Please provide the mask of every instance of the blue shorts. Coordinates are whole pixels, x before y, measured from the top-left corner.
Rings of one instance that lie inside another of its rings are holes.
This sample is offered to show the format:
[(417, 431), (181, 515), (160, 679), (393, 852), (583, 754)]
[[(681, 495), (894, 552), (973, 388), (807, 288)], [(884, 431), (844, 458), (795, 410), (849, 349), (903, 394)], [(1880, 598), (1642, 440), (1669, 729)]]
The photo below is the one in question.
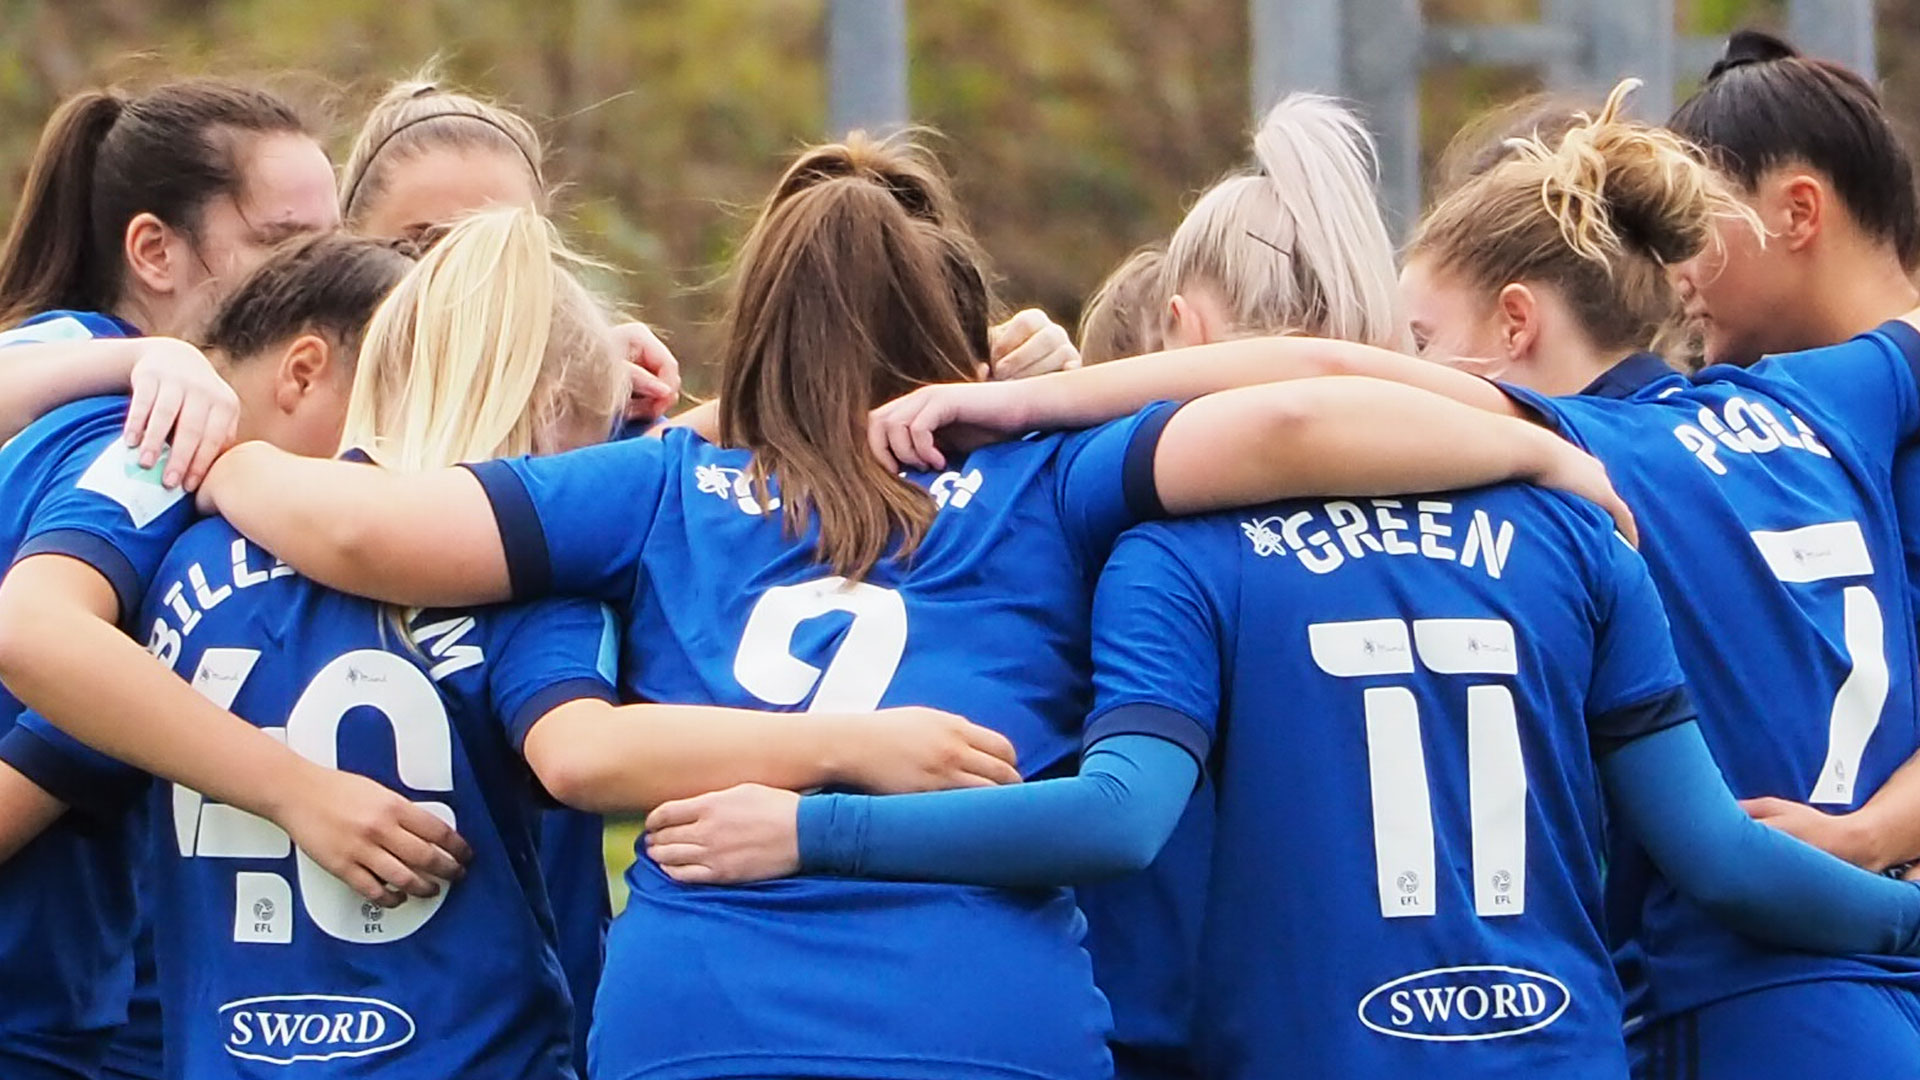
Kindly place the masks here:
[(1884, 983), (1830, 980), (1783, 986), (1744, 994), (1648, 1025), (1637, 1031), (1629, 1041), (1634, 1080), (1819, 1080), (1920, 1076), (1920, 991)]

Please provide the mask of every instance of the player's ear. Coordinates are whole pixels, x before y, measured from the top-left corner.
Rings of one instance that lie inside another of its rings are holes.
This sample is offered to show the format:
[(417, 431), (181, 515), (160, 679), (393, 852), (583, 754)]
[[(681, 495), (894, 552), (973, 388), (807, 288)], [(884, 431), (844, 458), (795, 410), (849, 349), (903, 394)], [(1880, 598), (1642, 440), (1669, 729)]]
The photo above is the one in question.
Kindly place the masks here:
[(178, 264), (184, 253), (174, 230), (151, 213), (143, 212), (134, 216), (128, 224), (123, 237), (123, 254), (130, 276), (151, 292), (162, 295), (172, 295), (181, 289), (181, 268)]
[(1782, 178), (1779, 194), (1783, 217), (1783, 224), (1774, 242), (1782, 244), (1788, 251), (1800, 251), (1813, 241), (1824, 225), (1825, 210), (1829, 202), (1827, 187), (1819, 178), (1803, 173), (1797, 173)]
[(283, 412), (292, 413), (302, 401), (318, 390), (329, 387), (339, 379), (338, 359), (331, 345), (323, 336), (303, 333), (288, 345), (280, 360), (275, 383), (275, 405)]
[(1541, 311), (1538, 298), (1528, 286), (1517, 282), (1505, 285), (1496, 296), (1494, 316), (1497, 324), (1503, 356), (1509, 365), (1529, 360), (1539, 340)]
[(1190, 347), (1207, 343), (1206, 334), (1198, 308), (1185, 295), (1176, 293), (1168, 302), (1165, 341), (1166, 347), (1170, 349)]

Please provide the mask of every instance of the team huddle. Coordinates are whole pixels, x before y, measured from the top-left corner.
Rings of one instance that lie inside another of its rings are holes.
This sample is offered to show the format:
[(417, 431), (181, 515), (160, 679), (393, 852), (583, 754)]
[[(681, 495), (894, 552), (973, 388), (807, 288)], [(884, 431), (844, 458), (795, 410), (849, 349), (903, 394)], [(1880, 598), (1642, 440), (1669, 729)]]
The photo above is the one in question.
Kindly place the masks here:
[[(1665, 125), (1627, 118), (1628, 82), (1602, 102), (1530, 101), (1456, 139), (1431, 208), (1398, 251), (1377, 208), (1372, 147), (1359, 118), (1326, 97), (1288, 96), (1254, 135), (1255, 166), (1207, 189), (1168, 241), (1132, 255), (1089, 300), (1077, 343), (1037, 311), (1002, 320), (980, 252), (938, 163), (910, 141), (853, 136), (796, 155), (738, 245), (718, 321), (718, 398), (680, 413), (677, 360), (593, 290), (548, 213), (542, 146), (525, 118), (428, 81), (398, 85), (372, 110), (339, 172), (295, 110), (262, 88), (202, 78), (75, 95), (48, 120), (0, 259), (0, 914), (0, 1076), (8, 1080), (355, 1078), (1042, 1080), (1315, 1077), (1817, 1078), (1920, 1075), (1920, 742), (1915, 576), (1920, 569), (1920, 221), (1911, 162), (1865, 80), (1747, 32)], [(601, 850), (604, 814), (645, 817), (623, 913), (612, 918)]]

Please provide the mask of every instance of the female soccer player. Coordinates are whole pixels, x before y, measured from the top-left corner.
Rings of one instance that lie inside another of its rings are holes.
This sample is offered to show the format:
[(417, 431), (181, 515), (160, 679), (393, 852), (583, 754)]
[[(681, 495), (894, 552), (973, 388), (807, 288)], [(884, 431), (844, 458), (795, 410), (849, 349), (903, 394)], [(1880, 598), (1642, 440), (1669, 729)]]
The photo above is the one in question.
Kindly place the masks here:
[[(1602, 457), (1646, 523), (1646, 557), (1674, 628), (1677, 651), (1700, 709), (1701, 730), (1741, 796), (1792, 794), (1826, 805), (1854, 807), (1871, 794), (1920, 743), (1913, 697), (1913, 627), (1900, 610), (1906, 587), (1887, 482), (1888, 463), (1920, 423), (1912, 364), (1920, 343), (1908, 320), (1893, 323), (1839, 346), (1769, 359), (1747, 371), (1723, 368), (1692, 384), (1636, 349), (1671, 310), (1664, 269), (1696, 256), (1710, 244), (1715, 217), (1752, 218), (1675, 137), (1618, 120), (1619, 90), (1599, 118), (1575, 127), (1554, 146), (1534, 141), (1448, 197), (1420, 227), (1405, 274), (1416, 339), (1432, 354), (1480, 356), (1515, 384), (1504, 389), (1450, 370), (1337, 343), (1280, 342), (1269, 358), (1273, 377), (1365, 372), (1421, 385), (1498, 412), (1529, 411)], [(1841, 1059), (1855, 1072), (1899, 1071), (1919, 1055), (1910, 994), (1914, 960), (1880, 955), (1817, 957), (1743, 942), (1642, 866), (1637, 852), (1616, 850), (1610, 879), (1623, 970), (1634, 1024), (1643, 1073), (1694, 1061), (1713, 1075), (1810, 1075)], [(946, 387), (901, 404), (894, 445), (928, 444), (946, 419), (989, 424), (993, 390)], [(1839, 1004), (1795, 1015), (1846, 1018), (1844, 1050), (1768, 1003), (1825, 997)], [(1041, 394), (1076, 393), (1082, 418), (1103, 415), (1084, 381), (1031, 386)], [(1757, 1037), (1751, 1017), (1769, 1017)]]
[[(188, 80), (135, 97), (92, 91), (65, 101), (44, 132), (0, 261), (0, 323), (22, 351), (50, 341), (196, 333), (221, 293), (281, 236), (329, 227), (337, 221), (327, 160), (291, 110), (270, 94), (225, 83)], [(159, 559), (191, 511), (161, 472), (177, 480), (190, 464), (119, 445), (127, 399), (91, 398), (55, 412), (9, 443), (0, 465), (12, 502), (0, 540), (11, 566), (0, 589), (0, 708), (10, 739), (23, 703), (116, 730), (144, 698), (139, 677), (114, 688), (121, 697), (74, 710), (70, 696), (92, 684), (94, 664), (115, 653), (152, 667), (114, 626), (129, 617)], [(125, 887), (90, 874), (97, 852), (125, 852), (121, 832), (67, 819), (11, 858), (0, 880), (7, 930), (0, 940), (0, 1058), (8, 1075), (42, 1076), (94, 1071), (109, 1032), (125, 1017), (133, 911)], [(400, 851), (418, 868), (454, 869), (437, 842), (458, 846), (447, 827), (372, 784), (325, 774), (250, 730), (228, 748), (244, 765), (222, 779), (220, 759), (199, 752), (208, 732), (233, 731), (189, 696), (186, 706), (157, 722), (172, 738), (147, 763), (168, 763), (219, 788), (231, 801), (281, 821), (328, 867), (339, 870)], [(14, 752), (0, 752), (15, 771), (38, 782), (67, 755), (8, 741)]]
[[(1295, 490), (1424, 488), (1542, 471), (1605, 498), (1584, 462), (1533, 440), (1526, 430), (1379, 384), (1331, 383), (1149, 410), (1112, 426), (988, 449), (950, 470), (897, 475), (870, 454), (867, 411), (902, 390), (938, 379), (970, 379), (987, 331), (985, 280), (955, 219), (946, 185), (925, 159), (901, 147), (860, 141), (808, 151), (786, 172), (741, 252), (728, 316), (721, 447), (685, 430), (548, 458), (408, 476), (291, 458), (254, 445), (235, 448), (201, 490), (209, 505), (316, 580), (402, 603), (476, 602), (561, 591), (608, 600), (626, 625), (623, 697), (809, 711), (862, 708), (904, 699), (973, 711), (1014, 740), (1026, 775), (1045, 774), (1071, 757), (1088, 690), (1087, 611), (1094, 572), (1118, 531), (1139, 518)], [(595, 1076), (1104, 1076), (1107, 1016), (1077, 945), (1078, 917), (1066, 893), (818, 880), (744, 890), (683, 887), (640, 857), (628, 912), (614, 922), (593, 1041)], [(1418, 454), (1399, 417), (1411, 406), (1440, 422), (1448, 455)], [(298, 504), (274, 489), (291, 483), (304, 492)]]

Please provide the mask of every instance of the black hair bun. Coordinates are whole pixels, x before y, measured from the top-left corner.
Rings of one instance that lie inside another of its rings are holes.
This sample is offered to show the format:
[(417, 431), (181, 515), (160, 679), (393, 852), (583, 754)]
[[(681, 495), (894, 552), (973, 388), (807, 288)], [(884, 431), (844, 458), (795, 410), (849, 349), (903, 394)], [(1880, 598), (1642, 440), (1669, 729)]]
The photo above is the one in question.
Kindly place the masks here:
[(1759, 30), (1745, 29), (1736, 32), (1729, 37), (1721, 59), (1715, 62), (1708, 74), (1707, 81), (1711, 82), (1730, 70), (1752, 64), (1799, 57), (1800, 51), (1781, 38)]

